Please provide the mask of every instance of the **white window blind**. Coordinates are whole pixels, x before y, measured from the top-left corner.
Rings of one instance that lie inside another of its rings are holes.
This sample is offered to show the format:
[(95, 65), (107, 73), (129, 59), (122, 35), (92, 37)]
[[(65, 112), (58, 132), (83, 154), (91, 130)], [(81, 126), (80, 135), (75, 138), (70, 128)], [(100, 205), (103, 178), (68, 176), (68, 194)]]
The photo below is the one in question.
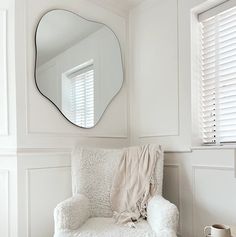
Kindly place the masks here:
[(79, 70), (68, 76), (71, 82), (71, 84), (70, 89), (71, 87), (70, 93), (71, 113), (76, 124), (80, 125), (80, 126), (88, 128), (94, 126), (94, 72), (93, 65), (89, 65), (84, 68)]
[[(236, 142), (236, 5), (232, 6), (232, 1), (227, 1), (226, 4), (231, 7), (225, 7), (225, 5), (218, 6), (217, 9), (211, 9), (209, 13), (205, 12), (199, 16), (201, 32), (201, 75), (202, 81), (201, 106), (202, 115), (201, 113), (202, 123), (203, 143), (208, 144), (216, 144)], [(218, 10), (222, 8), (222, 12)], [(211, 12), (215, 12), (214, 16)]]

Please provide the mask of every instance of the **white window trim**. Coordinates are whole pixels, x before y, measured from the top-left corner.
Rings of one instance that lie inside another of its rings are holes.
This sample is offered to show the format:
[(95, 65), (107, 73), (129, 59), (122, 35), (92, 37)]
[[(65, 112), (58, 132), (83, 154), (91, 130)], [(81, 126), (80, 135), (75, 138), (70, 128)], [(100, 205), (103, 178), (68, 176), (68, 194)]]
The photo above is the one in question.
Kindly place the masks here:
[(222, 2), (198, 14), (198, 19), (200, 22), (206, 20), (206, 19), (218, 14), (221, 12), (225, 11), (235, 6), (236, 4), (236, 0), (226, 0)]
[(64, 73), (63, 72), (64, 77), (67, 77), (74, 73), (75, 73), (80, 70), (94, 64), (94, 60), (92, 59), (90, 60), (85, 62), (69, 70)]

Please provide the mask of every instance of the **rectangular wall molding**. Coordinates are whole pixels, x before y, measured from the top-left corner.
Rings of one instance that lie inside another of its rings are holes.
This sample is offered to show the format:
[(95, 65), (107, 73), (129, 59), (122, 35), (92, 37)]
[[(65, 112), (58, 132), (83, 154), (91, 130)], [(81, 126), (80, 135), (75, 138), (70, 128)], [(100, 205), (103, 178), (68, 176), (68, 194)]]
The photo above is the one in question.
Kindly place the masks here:
[[(206, 206), (207, 205), (206, 201), (210, 198), (206, 198), (205, 196), (210, 194), (210, 192), (214, 192), (213, 187), (210, 182), (217, 183), (217, 179), (213, 181), (210, 177), (209, 179), (210, 171), (213, 176), (212, 172), (218, 172), (217, 175), (215, 173), (214, 177), (219, 177), (220, 173), (224, 172), (224, 177), (227, 176), (228, 172), (234, 173), (234, 167), (225, 166), (221, 166), (199, 165), (193, 165), (192, 168), (192, 188), (193, 192), (192, 209), (192, 236), (195, 237), (199, 236), (201, 229), (203, 232), (203, 228), (201, 224), (201, 218), (199, 217), (199, 213), (201, 209), (200, 205)], [(207, 172), (205, 177), (208, 177), (209, 181), (208, 189), (209, 187), (209, 194), (204, 191), (204, 187), (207, 186), (207, 183), (203, 184), (201, 180), (203, 173), (201, 174), (197, 174), (197, 172)], [(221, 184), (218, 184), (219, 189), (220, 190), (215, 193), (215, 198), (216, 196), (219, 200), (220, 199)], [(213, 208), (212, 206), (214, 202), (218, 201), (211, 199), (212, 202), (210, 206), (209, 204), (209, 208)], [(210, 219), (214, 219), (214, 217), (205, 217)], [(197, 180), (200, 179), (199, 182), (198, 180), (199, 184), (197, 187)], [(219, 218), (220, 217), (216, 214), (215, 218)], [(200, 186), (203, 190), (202, 191), (196, 189), (200, 189)], [(202, 196), (201, 198), (199, 194), (203, 195), (203, 198)], [(216, 212), (219, 211), (218, 210), (214, 208)], [(204, 199), (200, 202), (199, 201), (200, 199)], [(229, 204), (227, 205), (230, 205), (230, 201), (228, 200)], [(199, 192), (197, 195), (197, 191)], [(227, 200), (223, 200), (221, 201), (225, 201)], [(232, 182), (231, 185), (233, 185)]]
[[(27, 233), (27, 237), (39, 237), (43, 235), (46, 236), (52, 236), (53, 232), (53, 210), (60, 201), (67, 199), (70, 195), (71, 183), (70, 170), (70, 166), (59, 166), (55, 167), (30, 168), (26, 169), (26, 173), (27, 181), (26, 179), (27, 191), (27, 227), (28, 225)], [(60, 186), (55, 184), (60, 181)], [(41, 195), (42, 198), (38, 199)], [(47, 180), (47, 183), (44, 181)]]
[(8, 97), (7, 76), (7, 11), (5, 10), (0, 10), (0, 96), (1, 94), (0, 101), (0, 136), (7, 136), (8, 134)]
[[(151, 70), (147, 64), (142, 65), (142, 69), (137, 76), (136, 80), (140, 80), (140, 86), (137, 81), (137, 90), (141, 97), (143, 96), (141, 100), (147, 100), (147, 95), (143, 92), (144, 88), (151, 91), (153, 87), (156, 88), (156, 91), (152, 91), (148, 96), (153, 100), (155, 97), (156, 101), (154, 111), (159, 111), (152, 113), (148, 107), (150, 106), (145, 106), (143, 101), (140, 101), (139, 106), (139, 112), (137, 108), (136, 113), (140, 112), (140, 122), (137, 121), (137, 125), (139, 127), (139, 131), (137, 135), (138, 139), (157, 138), (162, 138), (164, 139), (170, 137), (176, 138), (176, 137), (180, 136), (180, 116), (181, 110), (179, 100), (180, 102), (180, 92), (179, 61), (179, 32), (178, 28), (179, 22), (179, 17), (178, 0), (167, 3), (172, 10), (171, 17), (170, 21), (173, 21), (170, 26), (172, 27), (171, 31), (176, 32), (174, 36), (175, 40), (169, 41), (170, 47), (173, 47), (175, 51), (173, 56), (172, 54), (171, 56), (176, 58), (177, 63), (173, 62), (171, 69), (175, 71), (175, 76), (171, 75), (165, 76), (166, 80), (170, 77), (174, 84), (172, 89), (173, 91), (172, 95), (169, 99), (157, 97), (158, 95), (158, 88), (163, 87), (163, 91), (168, 85), (162, 83), (161, 85), (159, 80), (158, 82), (158, 77), (162, 77), (159, 74), (164, 73), (161, 68), (158, 69), (158, 65), (156, 64), (157, 68), (153, 69), (152, 75), (156, 72), (155, 79), (149, 80), (152, 85), (150, 86), (145, 85), (146, 81), (142, 82), (144, 75), (150, 79), (150, 74), (149, 70)], [(136, 15), (142, 20), (142, 14), (147, 14), (150, 10), (159, 5), (155, 1), (147, 1), (147, 6), (141, 5), (142, 7), (135, 9), (134, 12), (137, 11)], [(134, 58), (135, 64), (138, 69), (140, 61), (139, 57), (148, 56), (144, 53), (147, 46), (143, 46), (143, 49), (140, 44), (142, 54), (137, 54)], [(173, 101), (168, 105), (173, 106), (173, 109), (168, 112), (162, 110), (163, 106), (161, 106), (161, 102), (164, 106), (165, 101)], [(154, 61), (157, 63), (160, 58), (155, 55), (150, 55), (156, 58), (152, 58), (148, 61)], [(151, 127), (150, 124), (154, 123), (154, 117), (156, 120), (156, 127)], [(162, 113), (166, 113), (166, 120), (163, 119)], [(141, 42), (134, 38), (139, 36), (136, 34), (133, 39), (136, 43), (136, 41)], [(163, 8), (163, 3), (158, 6)], [(163, 37), (160, 32), (159, 38)], [(171, 111), (175, 110), (174, 116)], [(170, 123), (172, 127), (166, 126)], [(149, 113), (154, 116), (147, 116)], [(159, 52), (162, 49), (158, 48)], [(145, 35), (145, 30), (143, 34)], [(158, 50), (154, 48), (153, 50)], [(171, 55), (173, 52), (171, 50)], [(165, 34), (165, 31), (162, 32)], [(159, 116), (156, 115), (159, 113)], [(163, 126), (160, 126), (161, 123)], [(155, 2), (155, 6), (153, 3)], [(160, 29), (162, 29), (160, 25)], [(143, 72), (145, 69), (145, 73)], [(160, 72), (157, 74), (159, 70)], [(164, 130), (162, 127), (164, 126)]]
[[(182, 199), (180, 189), (181, 191), (180, 174), (180, 168), (179, 164), (164, 164), (164, 181), (163, 185), (164, 191), (163, 195), (169, 200), (174, 203), (178, 207), (179, 211), (181, 210), (181, 201)], [(178, 232), (178, 236), (182, 236), (182, 223), (181, 212), (180, 212), (180, 216)], [(171, 171), (169, 172), (168, 173), (168, 168)], [(174, 185), (173, 187), (170, 185)]]
[(1, 212), (0, 219), (1, 224), (0, 227), (0, 236), (8, 237), (9, 235), (10, 226), (9, 225), (9, 174), (8, 170), (6, 170), (0, 169), (0, 214)]

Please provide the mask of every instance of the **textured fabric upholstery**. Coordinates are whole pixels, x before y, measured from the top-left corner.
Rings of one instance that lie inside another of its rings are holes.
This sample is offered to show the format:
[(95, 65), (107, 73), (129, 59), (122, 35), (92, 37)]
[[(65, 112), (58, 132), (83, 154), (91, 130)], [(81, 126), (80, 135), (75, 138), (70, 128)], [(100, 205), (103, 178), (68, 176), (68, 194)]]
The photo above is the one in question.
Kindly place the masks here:
[(148, 220), (136, 224), (137, 228), (130, 228), (126, 226), (121, 226), (114, 224), (110, 201), (110, 191), (114, 174), (123, 153), (123, 150), (76, 148), (72, 155), (72, 185), (74, 197), (63, 202), (57, 206), (54, 213), (55, 225), (55, 233), (54, 237), (142, 237), (176, 237), (176, 232), (178, 221), (178, 211), (175, 206), (161, 196), (162, 192), (163, 166), (163, 153), (158, 160), (155, 170), (155, 178), (158, 186), (157, 195), (149, 201), (147, 210)]
[[(129, 228), (124, 226), (120, 226), (115, 224), (112, 218), (102, 218), (97, 217), (95, 218), (90, 218), (81, 228), (76, 231), (66, 232), (64, 232), (64, 234), (66, 233), (68, 237), (122, 237), (156, 237), (155, 232), (153, 232), (149, 225), (147, 221), (141, 221), (141, 222), (137, 224), (136, 228)], [(54, 237), (60, 237), (60, 236), (64, 237), (63, 232), (58, 234)], [(70, 233), (71, 235), (68, 234)]]
[(122, 150), (95, 149), (87, 148), (77, 148), (72, 155), (72, 185), (73, 195), (81, 193), (87, 196), (90, 202), (90, 212), (92, 217), (112, 217), (112, 212), (110, 202), (110, 191), (112, 183), (112, 179), (116, 168), (117, 167), (122, 155)]
[(165, 199), (160, 195), (156, 195), (158, 196), (155, 196), (149, 201), (147, 209), (147, 219), (151, 227), (156, 233), (160, 233), (162, 231), (166, 231), (175, 233), (177, 230), (179, 215), (178, 210), (176, 206)]
[(57, 205), (54, 212), (55, 227), (55, 231), (64, 230), (73, 230), (77, 229), (83, 225), (88, 219), (90, 216), (89, 200), (83, 195), (74, 195), (74, 196), (64, 201)]

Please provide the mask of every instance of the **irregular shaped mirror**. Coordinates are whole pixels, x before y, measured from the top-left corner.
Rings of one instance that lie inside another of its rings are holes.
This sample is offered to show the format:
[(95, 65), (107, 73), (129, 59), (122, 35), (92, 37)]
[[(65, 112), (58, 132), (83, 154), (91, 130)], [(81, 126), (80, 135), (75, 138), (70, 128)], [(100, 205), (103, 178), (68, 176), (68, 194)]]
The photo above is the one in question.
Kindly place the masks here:
[(36, 52), (35, 77), (37, 87), (41, 93), (54, 104), (69, 121), (78, 126), (85, 128), (90, 128), (97, 124), (108, 105), (121, 88), (123, 81), (123, 73), (121, 51), (119, 42), (116, 36), (112, 30), (103, 24), (87, 20), (71, 12), (64, 10), (52, 10), (44, 15), (41, 19), (38, 25), (35, 36)]

